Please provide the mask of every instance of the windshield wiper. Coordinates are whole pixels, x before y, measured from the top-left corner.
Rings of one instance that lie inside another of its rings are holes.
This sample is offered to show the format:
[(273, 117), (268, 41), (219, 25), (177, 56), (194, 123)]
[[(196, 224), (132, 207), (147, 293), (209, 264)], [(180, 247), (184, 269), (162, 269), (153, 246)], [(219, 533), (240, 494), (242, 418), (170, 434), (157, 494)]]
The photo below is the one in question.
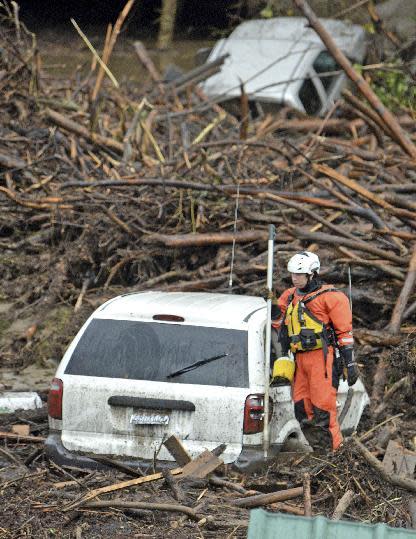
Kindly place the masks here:
[(198, 361), (179, 370), (173, 372), (167, 375), (166, 378), (172, 378), (180, 375), (195, 369), (201, 366), (211, 362), (225, 357), (229, 355), (228, 353), (223, 353), (223, 354), (215, 356), (205, 359)]

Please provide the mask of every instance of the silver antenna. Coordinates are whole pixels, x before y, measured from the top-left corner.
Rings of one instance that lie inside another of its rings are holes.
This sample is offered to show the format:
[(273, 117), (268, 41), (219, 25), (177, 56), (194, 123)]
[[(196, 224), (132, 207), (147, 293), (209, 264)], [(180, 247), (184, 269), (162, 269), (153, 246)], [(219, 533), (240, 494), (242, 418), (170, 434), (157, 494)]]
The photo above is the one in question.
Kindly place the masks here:
[(352, 312), (352, 287), (351, 272), (351, 268), (349, 264), (348, 267), (348, 272), (349, 290), (349, 298), (350, 308)]
[(235, 253), (236, 236), (237, 224), (238, 213), (239, 201), (239, 193), (240, 185), (238, 182), (237, 187), (237, 192), (235, 210), (234, 215), (233, 238), (232, 247), (231, 262), (230, 266), (229, 287), (229, 291), (231, 292), (232, 291), (233, 281), (233, 272)]

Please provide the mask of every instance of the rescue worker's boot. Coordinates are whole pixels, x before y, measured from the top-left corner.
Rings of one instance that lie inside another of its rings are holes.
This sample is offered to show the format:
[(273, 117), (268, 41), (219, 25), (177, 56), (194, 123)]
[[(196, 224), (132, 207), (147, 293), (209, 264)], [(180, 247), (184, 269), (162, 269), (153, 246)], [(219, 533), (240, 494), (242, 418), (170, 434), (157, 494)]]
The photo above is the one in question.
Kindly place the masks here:
[(314, 420), (308, 420), (301, 426), (303, 434), (314, 451), (327, 451), (331, 448), (332, 444), (332, 437), (330, 432), (328, 428), (323, 426), (318, 425), (314, 423)]

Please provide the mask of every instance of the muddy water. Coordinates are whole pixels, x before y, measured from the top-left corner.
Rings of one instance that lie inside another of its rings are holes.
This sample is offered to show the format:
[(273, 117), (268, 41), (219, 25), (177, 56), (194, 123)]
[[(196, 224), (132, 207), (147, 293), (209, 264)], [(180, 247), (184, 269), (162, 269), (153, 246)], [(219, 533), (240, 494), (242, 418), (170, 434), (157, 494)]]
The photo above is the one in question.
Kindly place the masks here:
[[(37, 32), (37, 40), (42, 59), (42, 66), (46, 73), (64, 78), (73, 78), (78, 71), (85, 76), (90, 70), (92, 59), (92, 55), (74, 28), (70, 26), (62, 28), (41, 30)], [(162, 74), (168, 66), (173, 64), (182, 70), (186, 71), (195, 67), (195, 55), (199, 48), (212, 47), (215, 41), (210, 40), (191, 40), (183, 39), (175, 40), (171, 49), (164, 51), (157, 51), (155, 42), (147, 39), (143, 41), (152, 59)], [(136, 38), (120, 34), (108, 66), (120, 84), (124, 80), (140, 81), (149, 76), (138, 59), (134, 51), (133, 44)], [(87, 36), (100, 55), (101, 53), (105, 35), (105, 26), (85, 31)]]

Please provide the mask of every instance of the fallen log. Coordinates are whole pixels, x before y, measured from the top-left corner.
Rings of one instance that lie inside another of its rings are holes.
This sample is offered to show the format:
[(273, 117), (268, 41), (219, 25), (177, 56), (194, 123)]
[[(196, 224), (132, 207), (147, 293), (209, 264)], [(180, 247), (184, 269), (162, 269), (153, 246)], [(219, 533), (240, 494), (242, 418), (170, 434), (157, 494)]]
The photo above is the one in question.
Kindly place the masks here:
[(323, 218), (315, 212), (305, 207), (305, 205), (287, 199), (287, 198), (272, 194), (268, 193), (261, 194), (257, 195), (258, 198), (262, 198), (276, 202), (278, 202), (284, 205), (306, 214), (314, 220), (320, 223), (331, 230), (348, 238), (355, 241), (355, 237), (351, 234), (336, 225), (332, 224), (329, 220)]
[(369, 186), (369, 190), (375, 192), (379, 192), (383, 193), (389, 191), (399, 193), (412, 193), (416, 192), (416, 183), (405, 183), (407, 184), (385, 185), (375, 185)]
[(259, 241), (267, 241), (268, 233), (263, 230), (251, 230), (234, 233), (236, 234), (226, 232), (222, 233), (209, 233), (173, 235), (153, 234), (148, 236), (143, 240), (147, 243), (161, 243), (167, 247), (172, 248), (197, 247), (212, 245), (226, 245), (236, 243), (249, 243)]
[(411, 211), (416, 211), (416, 202), (409, 200), (409, 197), (404, 197), (396, 194), (390, 193), (384, 193), (382, 196), (384, 200), (385, 200), (393, 205), (399, 206), (400, 207), (405, 208)]
[(312, 241), (317, 243), (321, 243), (337, 245), (342, 245), (353, 249), (370, 253), (382, 259), (391, 261), (401, 266), (406, 262), (406, 259), (390, 252), (366, 243), (360, 240), (351, 240), (347, 238), (341, 237), (319, 232), (312, 232), (306, 231), (294, 226), (290, 226), (288, 229), (295, 237)]
[(177, 512), (183, 513), (195, 521), (199, 521), (202, 517), (195, 512), (192, 508), (187, 506), (176, 504), (153, 503), (147, 502), (134, 502), (117, 499), (112, 500), (90, 502), (86, 503), (84, 507), (93, 508), (110, 508), (112, 507), (122, 509), (142, 509), (158, 511)]
[(112, 467), (124, 473), (133, 477), (143, 477), (144, 473), (138, 469), (134, 469), (130, 466), (126, 465), (122, 462), (103, 456), (97, 455), (92, 457), (95, 461), (99, 462), (109, 467)]
[(416, 301), (414, 301), (405, 311), (403, 314), (402, 320), (404, 320), (406, 319), (412, 314), (416, 311)]
[(405, 279), (404, 274), (400, 271), (386, 264), (371, 260), (367, 260), (359, 258), (342, 258), (334, 260), (338, 263), (346, 263), (350, 265), (356, 265), (365, 267), (376, 268), (393, 277), (402, 281)]
[(283, 501), (295, 498), (295, 497), (302, 496), (304, 491), (303, 487), (298, 487), (294, 488), (265, 494), (261, 494), (244, 498), (239, 498), (231, 501), (231, 504), (240, 507), (246, 507), (248, 508), (271, 504), (271, 503)]
[(416, 280), (416, 244), (415, 242), (413, 249), (406, 278), (401, 291), (394, 308), (393, 311), (390, 322), (386, 329), (392, 334), (396, 334), (399, 332), (402, 319), (408, 300), (413, 290)]
[(283, 511), (298, 516), (305, 516), (304, 509), (301, 507), (299, 507), (292, 505), (280, 502), (275, 502), (277, 503), (268, 504), (268, 507), (279, 511)]
[[(340, 183), (381, 207), (390, 213), (397, 216), (406, 218), (416, 220), (416, 212), (410, 211), (406, 209), (398, 208), (394, 207), (388, 202), (360, 185), (354, 180), (352, 180), (337, 171), (326, 165), (314, 164), (313, 168), (319, 172), (327, 176)], [(416, 221), (415, 223), (414, 222), (416, 228)]]
[[(263, 135), (274, 131), (278, 131), (306, 133), (320, 129), (322, 125), (322, 120), (319, 118), (305, 118), (305, 119), (279, 120), (270, 124), (262, 133)], [(329, 118), (323, 125), (323, 132), (341, 134), (347, 130), (349, 122), (343, 119), (333, 118)]]
[(334, 151), (340, 153), (357, 156), (365, 160), (376, 161), (381, 161), (383, 157), (383, 152), (372, 152), (358, 148), (353, 146), (348, 142), (332, 138), (330, 139), (320, 136), (314, 136), (313, 139), (317, 141), (321, 146), (330, 151)]
[(375, 234), (384, 235), (388, 235), (397, 237), (402, 239), (411, 240), (416, 240), (416, 234), (404, 231), (391, 230), (387, 229), (375, 229), (374, 232)]
[[(390, 346), (394, 346), (398, 345), (402, 341), (402, 337), (398, 335), (391, 335), (385, 331), (381, 331), (362, 329), (354, 329), (354, 337), (359, 341), (364, 344), (369, 344), (373, 346), (379, 347)], [(380, 369), (386, 373), (386, 365), (384, 362), (384, 366)]]

